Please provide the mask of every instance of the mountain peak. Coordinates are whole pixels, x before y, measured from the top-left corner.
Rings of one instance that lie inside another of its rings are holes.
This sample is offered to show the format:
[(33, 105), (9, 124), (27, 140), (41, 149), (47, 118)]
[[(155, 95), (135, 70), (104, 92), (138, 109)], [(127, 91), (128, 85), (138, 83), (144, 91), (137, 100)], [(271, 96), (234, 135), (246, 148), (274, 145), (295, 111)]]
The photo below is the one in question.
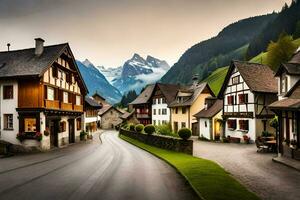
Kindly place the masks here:
[(82, 62), (86, 67), (93, 66), (94, 66), (92, 62), (87, 59), (86, 59)]
[(144, 58), (139, 55), (140, 54), (135, 53), (131, 59), (132, 60), (140, 61), (144, 62), (145, 61)]

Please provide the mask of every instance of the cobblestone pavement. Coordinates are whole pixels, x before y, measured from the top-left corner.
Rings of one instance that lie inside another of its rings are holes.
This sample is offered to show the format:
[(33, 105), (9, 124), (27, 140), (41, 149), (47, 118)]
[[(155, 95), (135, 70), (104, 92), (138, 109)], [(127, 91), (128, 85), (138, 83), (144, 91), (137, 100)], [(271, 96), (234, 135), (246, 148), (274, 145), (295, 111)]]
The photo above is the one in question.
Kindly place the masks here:
[(194, 156), (204, 158), (215, 161), (222, 166), (244, 185), (250, 190), (254, 192), (263, 199), (274, 200), (295, 200), (300, 199), (300, 172), (280, 164), (272, 161), (272, 158), (277, 155), (268, 153), (256, 153), (256, 145), (235, 144), (217, 143), (194, 140)]

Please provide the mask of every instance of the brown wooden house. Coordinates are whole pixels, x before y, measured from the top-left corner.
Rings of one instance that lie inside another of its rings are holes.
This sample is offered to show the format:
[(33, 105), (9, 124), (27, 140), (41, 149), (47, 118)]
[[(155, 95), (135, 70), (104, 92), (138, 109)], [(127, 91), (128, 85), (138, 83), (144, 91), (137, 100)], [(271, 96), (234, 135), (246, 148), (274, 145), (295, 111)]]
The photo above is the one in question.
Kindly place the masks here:
[(41, 132), (43, 136), (40, 146), (43, 149), (49, 149), (55, 146), (59, 147), (79, 140), (79, 135), (83, 127), (82, 115), (84, 110), (84, 97), (88, 91), (74, 59), (72, 52), (68, 43), (49, 46), (44, 46), (44, 40), (38, 37), (35, 41), (35, 48), (25, 49), (12, 51), (0, 52), (0, 86), (4, 96), (1, 99), (1, 129), (1, 140), (5, 140), (11, 143), (20, 144), (16, 137), (17, 133), (28, 133)]

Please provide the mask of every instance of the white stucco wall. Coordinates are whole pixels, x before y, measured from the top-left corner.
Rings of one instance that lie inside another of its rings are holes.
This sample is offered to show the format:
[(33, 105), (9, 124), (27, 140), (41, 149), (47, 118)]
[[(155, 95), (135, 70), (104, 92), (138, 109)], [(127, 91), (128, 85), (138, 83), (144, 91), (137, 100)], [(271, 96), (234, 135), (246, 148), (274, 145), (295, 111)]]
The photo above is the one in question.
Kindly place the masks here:
[[(251, 138), (251, 140), (255, 140), (256, 136), (256, 131), (257, 133), (256, 126), (256, 119), (246, 118), (230, 118), (227, 120), (235, 120), (237, 121), (237, 125), (235, 130), (230, 129), (229, 130), (228, 125), (226, 121), (225, 128), (225, 135), (228, 136), (240, 138), (242, 139), (244, 134)], [(239, 120), (248, 120), (249, 122), (249, 129), (248, 131), (244, 131), (240, 129), (239, 124)]]
[[(208, 139), (212, 139), (210, 134), (212, 130), (211, 129), (210, 119), (206, 118), (201, 118), (199, 121), (199, 134), (200, 138), (202, 136)], [(205, 122), (206, 124), (208, 126), (205, 126)]]
[[(167, 104), (165, 103), (163, 103), (158, 104), (158, 100), (156, 98), (156, 104), (152, 104), (152, 124), (154, 124), (154, 120), (156, 121), (156, 125), (161, 124), (162, 124), (163, 119), (164, 120), (168, 123), (170, 120), (170, 109), (169, 109)], [(166, 115), (162, 115), (162, 109), (166, 109), (167, 112)], [(154, 116), (154, 110), (156, 110), (156, 114)], [(161, 112), (159, 116), (159, 110), (160, 108), (160, 112)], [(162, 98), (161, 97), (161, 101), (162, 103)]]
[[(1, 132), (0, 139), (3, 140), (7, 141), (14, 144), (20, 144), (19, 140), (16, 139), (16, 136), (19, 131), (19, 127), (18, 114), (16, 110), (16, 109), (18, 105), (18, 85), (17, 81), (1, 81), (0, 84), (0, 101), (1, 99), (0, 106), (0, 110), (1, 116), (0, 114), (1, 124)], [(4, 130), (4, 114), (13, 114), (13, 130)], [(3, 86), (5, 86), (6, 85), (13, 85), (13, 99), (3, 99)]]

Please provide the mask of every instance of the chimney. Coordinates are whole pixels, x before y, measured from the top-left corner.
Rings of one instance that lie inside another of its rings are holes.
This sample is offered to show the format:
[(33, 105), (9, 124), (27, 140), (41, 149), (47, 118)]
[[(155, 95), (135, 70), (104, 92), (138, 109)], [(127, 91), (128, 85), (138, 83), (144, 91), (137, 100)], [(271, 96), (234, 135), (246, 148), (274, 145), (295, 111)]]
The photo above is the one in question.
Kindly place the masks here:
[(193, 84), (193, 88), (197, 87), (198, 85), (198, 77), (199, 75), (198, 74), (194, 74), (192, 78)]
[(44, 40), (41, 38), (35, 38), (35, 55), (39, 56), (43, 53), (44, 47)]
[(7, 46), (9, 52), (10, 50), (10, 43), (7, 43)]

